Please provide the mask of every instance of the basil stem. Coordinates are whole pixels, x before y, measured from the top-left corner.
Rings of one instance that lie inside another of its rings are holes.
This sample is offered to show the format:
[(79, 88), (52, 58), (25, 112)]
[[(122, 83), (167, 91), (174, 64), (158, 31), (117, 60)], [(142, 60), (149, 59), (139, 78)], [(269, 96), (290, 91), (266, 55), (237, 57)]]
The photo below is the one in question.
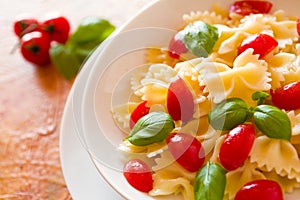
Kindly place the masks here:
[(291, 128), (291, 124), (289, 119), (286, 113), (278, 108), (274, 106), (268, 105), (259, 105), (254, 109), (254, 113), (253, 115), (255, 124), (259, 130), (267, 136), (271, 138), (290, 140), (292, 131)]
[(255, 101), (257, 101), (257, 105), (260, 105), (264, 103), (266, 99), (267, 98), (271, 95), (265, 92), (256, 91), (258, 92), (254, 92), (252, 95), (252, 99)]
[(219, 130), (230, 130), (236, 126), (243, 123), (250, 118), (252, 114), (247, 105), (246, 102), (241, 99), (237, 98), (230, 98), (224, 100), (215, 106), (208, 115), (208, 118), (209, 122), (214, 129)]
[(223, 200), (226, 183), (226, 172), (219, 164), (215, 163), (207, 162), (206, 165), (197, 172), (194, 185), (194, 192), (195, 200)]
[(219, 37), (219, 33), (217, 28), (214, 26), (206, 23), (202, 21), (196, 21), (196, 22), (189, 24), (184, 30), (184, 38), (183, 40), (186, 47), (195, 55), (201, 57), (207, 57), (209, 53), (210, 53)]
[(127, 140), (134, 145), (139, 146), (143, 146), (163, 141), (167, 136), (175, 127), (174, 121), (170, 115), (164, 112), (150, 112), (150, 113), (146, 115), (139, 119), (131, 131), (131, 132), (128, 137), (126, 137)]

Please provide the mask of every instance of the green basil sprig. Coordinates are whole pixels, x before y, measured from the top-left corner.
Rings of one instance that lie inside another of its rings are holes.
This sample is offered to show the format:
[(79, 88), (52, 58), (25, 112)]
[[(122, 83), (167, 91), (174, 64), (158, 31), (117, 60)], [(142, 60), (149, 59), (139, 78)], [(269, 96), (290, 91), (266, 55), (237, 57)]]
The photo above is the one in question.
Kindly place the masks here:
[(63, 76), (68, 80), (69, 80), (75, 77), (85, 60), (89, 57), (96, 47), (100, 44), (115, 30), (115, 26), (107, 20), (97, 17), (91, 16), (82, 20), (82, 21), (77, 28), (71, 35), (66, 44), (61, 44), (53, 45), (50, 49), (50, 54), (51, 60), (54, 65)]
[(242, 99), (236, 98), (231, 98), (224, 100), (215, 106), (208, 115), (209, 122), (214, 129), (219, 130), (230, 130), (236, 126), (245, 122), (253, 117), (254, 122), (256, 126), (262, 133), (271, 138), (290, 140), (292, 132), (291, 127), (291, 123), (286, 113), (278, 108), (274, 106), (270, 105), (259, 105), (259, 104), (263, 103), (268, 96), (266, 93), (261, 92), (257, 92), (253, 94), (253, 100), (258, 100), (258, 105), (254, 108), (246, 106), (248, 105)]
[(268, 105), (259, 105), (254, 109), (254, 113), (253, 116), (255, 124), (259, 130), (260, 130), (266, 135), (271, 138), (290, 140), (291, 136), (291, 124), (289, 119), (285, 112), (274, 106)]
[(164, 140), (167, 136), (175, 127), (174, 121), (170, 115), (164, 112), (150, 112), (150, 113), (146, 115), (139, 119), (131, 131), (128, 137), (126, 137), (127, 140), (134, 145), (139, 146), (144, 146), (155, 143), (156, 142), (160, 142)]
[(195, 200), (223, 200), (226, 183), (226, 172), (219, 164), (215, 163), (207, 162), (205, 166), (204, 166), (197, 172), (194, 185), (194, 192)]
[(195, 55), (201, 57), (207, 57), (209, 53), (210, 53), (219, 37), (219, 33), (218, 28), (212, 25), (206, 23), (202, 21), (196, 21), (196, 22), (189, 24), (184, 30), (184, 37), (183, 41), (186, 47)]
[(251, 115), (251, 113), (248, 108), (247, 104), (241, 99), (237, 98), (230, 98), (224, 100), (215, 106), (212, 110), (208, 115), (208, 119), (212, 127), (217, 130), (230, 130), (236, 126), (243, 123), (247, 120), (248, 120)]

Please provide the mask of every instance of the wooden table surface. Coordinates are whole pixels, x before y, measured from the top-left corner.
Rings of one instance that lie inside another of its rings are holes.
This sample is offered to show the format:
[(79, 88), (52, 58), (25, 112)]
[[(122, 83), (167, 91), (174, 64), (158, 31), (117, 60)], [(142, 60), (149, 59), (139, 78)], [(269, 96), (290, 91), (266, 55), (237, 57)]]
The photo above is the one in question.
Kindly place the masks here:
[(36, 0), (0, 0), (0, 6), (0, 127), (0, 199), (4, 199), (13, 200), (18, 199), (23, 200), (27, 199), (34, 200), (51, 199), (55, 200), (72, 199), (65, 183), (61, 168), (59, 152), (60, 123), (66, 99), (72, 85), (72, 81), (66, 81), (56, 70), (54, 66), (40, 67), (34, 66), (23, 59), (18, 49), (12, 53), (11, 51), (18, 41), (13, 32), (12, 26), (15, 19), (20, 15), (26, 15), (41, 19), (47, 14), (54, 12), (58, 13), (67, 17), (70, 21), (73, 31), (82, 18), (89, 16), (98, 16), (110, 20), (117, 28), (151, 0)]

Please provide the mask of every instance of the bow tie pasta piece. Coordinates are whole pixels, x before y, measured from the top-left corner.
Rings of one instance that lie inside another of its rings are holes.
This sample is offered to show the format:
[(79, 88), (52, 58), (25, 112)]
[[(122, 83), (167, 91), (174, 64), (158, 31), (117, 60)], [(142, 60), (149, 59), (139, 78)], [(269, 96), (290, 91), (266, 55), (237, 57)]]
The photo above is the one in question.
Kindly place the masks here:
[(177, 72), (171, 67), (165, 64), (154, 64), (150, 66), (149, 69), (144, 78), (141, 82), (143, 84), (154, 83), (163, 84), (167, 86), (169, 85), (171, 81), (177, 74)]
[(270, 20), (271, 29), (273, 30), (274, 36), (277, 39), (291, 39), (294, 41), (296, 41), (298, 37), (297, 29), (296, 28), (296, 24), (297, 22), (293, 20), (280, 21), (280, 22), (272, 20), (271, 22)]
[(129, 123), (130, 118), (130, 114), (138, 104), (139, 103), (130, 102), (128, 103), (116, 106), (112, 108), (112, 115), (115, 123), (124, 133), (128, 133), (130, 132)]
[(292, 20), (285, 20), (287, 21), (283, 21), (277, 22), (279, 21), (274, 21), (270, 22), (271, 28), (271, 29), (273, 32), (274, 37), (278, 42), (278, 46), (279, 50), (288, 50), (288, 48), (294, 44), (294, 42), (298, 41), (298, 35), (296, 27), (296, 21)]
[(218, 103), (227, 98), (234, 97), (240, 98), (244, 100), (248, 105), (254, 105), (255, 102), (252, 99), (252, 94), (256, 91), (265, 91), (269, 90), (271, 86), (269, 82), (271, 81), (270, 74), (267, 70), (268, 69), (267, 64), (264, 60), (259, 60), (257, 55), (253, 55), (253, 49), (247, 49), (235, 59), (234, 63), (233, 68), (215, 63), (202, 63), (198, 65), (201, 75), (207, 90), (214, 103)]
[(276, 17), (276, 21), (281, 21), (290, 20), (295, 17), (287, 16), (287, 15), (285, 11), (283, 10), (277, 10), (273, 13), (273, 17), (274, 16)]
[(138, 93), (142, 93), (142, 100), (146, 100), (147, 102), (147, 106), (151, 106), (156, 104), (160, 104), (165, 105), (165, 102), (167, 98), (167, 94), (169, 85), (171, 81), (177, 74), (177, 73), (174, 69), (169, 66), (165, 64), (154, 64), (150, 66), (148, 71), (145, 76), (141, 81), (141, 88), (140, 88)]
[(155, 166), (152, 168), (155, 172), (153, 186), (153, 190), (148, 193), (152, 196), (158, 196), (173, 195), (182, 194), (183, 198), (187, 200), (190, 199), (194, 199), (193, 182), (196, 173), (191, 173), (183, 169), (174, 159), (170, 152), (167, 150), (160, 154), (160, 157), (155, 158)]
[[(221, 54), (225, 54), (229, 53), (234, 54), (235, 57), (237, 54), (237, 49), (238, 47), (241, 43), (249, 34), (246, 33), (242, 31), (236, 31), (232, 36), (222, 41), (218, 49), (218, 53)], [(224, 32), (220, 33), (223, 34), (223, 33)]]
[(140, 90), (142, 87), (141, 81), (146, 75), (149, 69), (149, 66), (145, 65), (144, 66), (139, 68), (135, 70), (135, 73), (133, 73), (130, 79), (130, 84), (132, 92), (137, 96), (140, 97), (143, 95), (140, 91)]
[(293, 65), (291, 69), (290, 67), (289, 70), (284, 73), (285, 81), (281, 84), (284, 85), (288, 84), (292, 82), (296, 82), (300, 80), (300, 66), (298, 65), (299, 66), (294, 66), (297, 68), (293, 68)]
[(282, 52), (274, 55), (270, 55), (265, 58), (267, 60), (265, 61), (269, 63), (269, 70), (271, 74), (272, 82), (271, 81), (272, 87), (272, 89), (276, 89), (284, 85), (288, 84), (292, 82), (295, 82), (300, 80), (300, 56), (292, 53), (286, 53)]
[(266, 56), (265, 59), (268, 64), (268, 69), (271, 74), (271, 76), (270, 76), (272, 80), (271, 85), (272, 89), (275, 89), (281, 87), (283, 82), (285, 82), (285, 73), (286, 75), (289, 71), (289, 69), (288, 69), (292, 64), (295, 61), (296, 57), (294, 54), (282, 52), (283, 53), (280, 53), (273, 55)]
[(299, 182), (295, 179), (289, 179), (285, 176), (283, 177), (278, 175), (276, 172), (272, 171), (270, 172), (264, 172), (264, 174), (267, 179), (274, 180), (280, 185), (284, 192), (290, 193), (294, 191), (294, 189), (299, 188), (300, 188), (300, 182)]
[(153, 182), (153, 188), (149, 193), (150, 196), (161, 196), (176, 195), (180, 194), (184, 197), (182, 198), (186, 200), (194, 199), (194, 188), (193, 186), (187, 179), (179, 177), (174, 179), (165, 179), (161, 178), (157, 173), (153, 177), (154, 181)]
[(248, 33), (253, 34), (260, 33), (271, 29), (271, 27), (270, 23), (276, 21), (276, 17), (272, 16), (273, 15), (261, 14), (251, 14), (253, 15), (244, 16), (246, 17), (242, 18), (238, 27), (241, 30)]
[[(276, 89), (284, 85), (288, 84), (292, 82), (295, 82), (300, 80), (300, 56), (292, 53), (286, 53), (282, 52), (274, 55), (268, 56), (267, 55), (266, 60), (269, 64), (269, 70), (271, 74), (272, 82), (271, 82), (273, 90), (274, 89)], [(298, 48), (300, 47), (298, 44), (299, 47), (295, 47)]]
[(231, 67), (233, 66), (233, 63), (237, 55), (237, 50), (242, 41), (249, 35), (245, 32), (237, 29), (231, 28), (224, 26), (217, 26), (220, 33), (220, 36), (217, 42), (214, 47), (212, 54), (209, 56), (211, 57), (213, 61), (223, 63)]
[(195, 59), (194, 59), (176, 64), (175, 69), (180, 77), (185, 80), (186, 84), (187, 82), (190, 88), (191, 88), (193, 92), (192, 92), (195, 98), (195, 102), (199, 102), (198, 103), (202, 102), (206, 100), (206, 96), (203, 91), (203, 87), (201, 87), (199, 81), (198, 82), (199, 71), (194, 67), (198, 64), (202, 62), (205, 58), (197, 58)]
[(221, 15), (216, 13), (216, 12), (203, 11), (199, 11), (193, 12), (193, 11), (188, 14), (184, 14), (183, 17), (183, 21), (187, 24), (194, 23), (192, 22), (199, 21), (203, 21), (209, 24), (226, 24), (228, 20), (229, 19), (225, 18)]
[(289, 141), (277, 139), (268, 138), (267, 136), (261, 136), (255, 139), (254, 144), (250, 153), (250, 161), (257, 164), (259, 168), (265, 171), (269, 172), (273, 170), (278, 174), (282, 176), (288, 175), (288, 179), (297, 179), (300, 183), (300, 161), (298, 156), (297, 151), (294, 147)]

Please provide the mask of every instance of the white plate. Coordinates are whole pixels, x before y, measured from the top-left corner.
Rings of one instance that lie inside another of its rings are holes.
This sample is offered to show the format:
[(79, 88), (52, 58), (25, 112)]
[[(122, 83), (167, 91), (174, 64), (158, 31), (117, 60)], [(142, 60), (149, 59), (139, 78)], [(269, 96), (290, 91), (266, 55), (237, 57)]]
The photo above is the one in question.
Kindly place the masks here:
[[(75, 107), (75, 113), (80, 115), (74, 117), (83, 123), (78, 126), (70, 123), (70, 116), (73, 112), (70, 108), (70, 101), (67, 103), (61, 130), (62, 138), (62, 165), (67, 184), (72, 195), (76, 193), (79, 188), (76, 184), (83, 178), (80, 173), (71, 175), (69, 171), (74, 169), (70, 163), (72, 160), (66, 156), (76, 157), (75, 146), (69, 144), (67, 140), (69, 136), (65, 136), (70, 129), (71, 125), (75, 126), (80, 130), (83, 128), (85, 132), (91, 133), (98, 132), (99, 126), (98, 122), (104, 123), (106, 127), (112, 127), (113, 122), (110, 117), (111, 95), (115, 83), (117, 83), (122, 70), (128, 70), (130, 65), (135, 66), (139, 65), (141, 60), (137, 59), (133, 59), (134, 64), (130, 63), (125, 63), (119, 71), (110, 72), (104, 68), (110, 65), (115, 65), (114, 61), (122, 62), (122, 55), (128, 53), (128, 49), (132, 51), (136, 48), (141, 47), (139, 42), (118, 45), (118, 39), (124, 42), (124, 38), (117, 38), (108, 44), (107, 49), (103, 52), (98, 52), (98, 56), (96, 60), (96, 66), (90, 63), (91, 68), (91, 73), (85, 72), (88, 74), (87, 87), (83, 87), (83, 104), (78, 104), (79, 108)], [(132, 36), (136, 39), (141, 39), (142, 45), (161, 44), (167, 41), (162, 37), (162, 41), (158, 41), (154, 34), (144, 33), (143, 30), (136, 30), (136, 28), (147, 27), (150, 33), (153, 29), (148, 27), (162, 27), (175, 30), (180, 27), (181, 13), (187, 13), (191, 11), (209, 9), (214, 2), (218, 2), (222, 5), (228, 5), (232, 1), (224, 0), (215, 1), (193, 0), (186, 0), (183, 6), (182, 0), (160, 0), (146, 9), (126, 24), (121, 30), (122, 31), (135, 29)], [(100, 133), (88, 138), (84, 143), (94, 155), (93, 159), (99, 171), (113, 186), (115, 190), (120, 192), (126, 198), (130, 198), (134, 192), (135, 199), (154, 199), (144, 194), (138, 192), (128, 185), (126, 181), (118, 169), (118, 163), (115, 161), (119, 160), (118, 154), (114, 154), (116, 145), (114, 141), (121, 141), (119, 134), (104, 135), (105, 137)], [(277, 0), (273, 0), (275, 7), (280, 3), (280, 8), (290, 11), (288, 12), (296, 15), (298, 6), (291, 6), (300, 3), (296, 0), (289, 0), (287, 4)], [(115, 133), (114, 131), (100, 127), (102, 134)], [(99, 177), (94, 168), (89, 181), (95, 180), (95, 177)], [(87, 187), (81, 187), (80, 190), (90, 190), (90, 186), (98, 187), (91, 182)], [(77, 164), (84, 166), (83, 162), (89, 162), (91, 165), (91, 160), (79, 160)], [(120, 37), (131, 38), (126, 34), (131, 32), (123, 32)], [(146, 36), (141, 33), (146, 34), (150, 39), (146, 41), (141, 38)], [(102, 73), (107, 73), (106, 79), (101, 78)], [(103, 194), (94, 193), (99, 198), (103, 198)], [(99, 90), (102, 90), (107, 93), (100, 94)], [(83, 134), (80, 138), (86, 138)], [(115, 199), (117, 198), (111, 197), (107, 199)], [(84, 117), (81, 113), (85, 115), (90, 117)], [(174, 200), (174, 198), (163, 198), (170, 199)], [(92, 199), (86, 197), (83, 199)], [(94, 105), (88, 107), (86, 105)], [(82, 102), (82, 99), (77, 102)], [(105, 162), (102, 161), (105, 157)], [(113, 165), (116, 164), (117, 168)]]
[[(92, 200), (99, 200), (99, 197), (106, 199), (122, 200), (121, 196), (107, 184), (107, 183), (101, 176), (96, 169), (78, 134), (78, 130), (76, 130), (75, 120), (75, 116), (73, 110), (73, 101), (74, 89), (76, 95), (84, 89), (85, 83), (88, 76), (89, 72), (88, 64), (94, 62), (96, 57), (92, 56), (88, 61), (85, 66), (81, 71), (75, 83), (70, 92), (65, 108), (62, 120), (61, 130), (60, 145), (60, 153), (62, 169), (67, 186), (71, 195), (74, 200), (83, 200), (87, 199)], [(98, 47), (97, 52), (102, 51), (102, 47)]]

